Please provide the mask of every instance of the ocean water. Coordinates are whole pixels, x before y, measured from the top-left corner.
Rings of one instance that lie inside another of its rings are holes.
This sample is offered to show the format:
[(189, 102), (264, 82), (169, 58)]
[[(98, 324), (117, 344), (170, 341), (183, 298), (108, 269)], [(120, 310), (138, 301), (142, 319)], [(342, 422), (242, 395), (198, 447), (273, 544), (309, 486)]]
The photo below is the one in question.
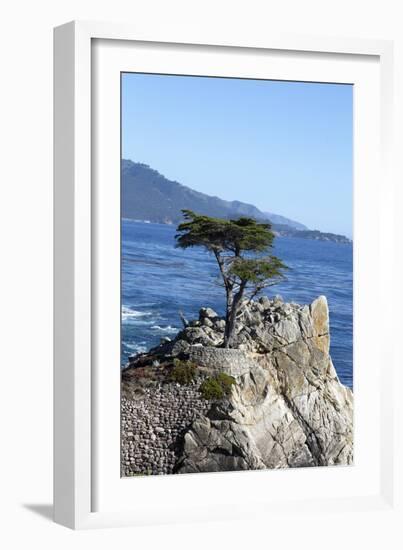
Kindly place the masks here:
[[(126, 363), (129, 356), (157, 345), (164, 336), (173, 337), (182, 326), (179, 310), (190, 320), (196, 318), (201, 307), (211, 307), (223, 316), (225, 303), (223, 290), (220, 286), (215, 260), (206, 252), (200, 249), (175, 249), (175, 226), (122, 220), (122, 365)], [(308, 304), (321, 294), (327, 296), (330, 314), (331, 356), (341, 382), (352, 388), (353, 382), (353, 269), (352, 246), (334, 243), (282, 237), (275, 239), (274, 253), (291, 268), (287, 273), (287, 280), (266, 290), (267, 296), (281, 295), (285, 301), (292, 301), (302, 304)]]

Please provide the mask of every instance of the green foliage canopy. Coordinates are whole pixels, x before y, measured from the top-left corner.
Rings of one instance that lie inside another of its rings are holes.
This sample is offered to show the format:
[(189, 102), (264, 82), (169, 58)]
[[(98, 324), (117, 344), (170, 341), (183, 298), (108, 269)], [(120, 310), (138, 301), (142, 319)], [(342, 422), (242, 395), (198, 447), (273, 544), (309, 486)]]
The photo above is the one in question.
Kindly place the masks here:
[(189, 210), (183, 210), (184, 217), (186, 221), (178, 226), (177, 242), (180, 247), (184, 248), (196, 246), (203, 246), (211, 252), (228, 250), (238, 255), (243, 251), (263, 251), (272, 245), (274, 235), (271, 231), (271, 225), (268, 223), (257, 223), (254, 219), (250, 218), (242, 217), (236, 220), (227, 220), (218, 218), (214, 218), (203, 215), (198, 215)]

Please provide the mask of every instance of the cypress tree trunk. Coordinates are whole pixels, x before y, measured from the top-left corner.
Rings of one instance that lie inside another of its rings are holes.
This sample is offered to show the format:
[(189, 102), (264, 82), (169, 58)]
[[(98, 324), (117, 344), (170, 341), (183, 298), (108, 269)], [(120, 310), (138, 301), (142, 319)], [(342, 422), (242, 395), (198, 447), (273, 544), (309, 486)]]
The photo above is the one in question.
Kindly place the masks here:
[(233, 303), (233, 294), (231, 290), (227, 287), (226, 306), (226, 318), (224, 334), (224, 348), (229, 348), (229, 344), (230, 336), (232, 334), (233, 328), (231, 332), (230, 328), (231, 320), (231, 315)]
[(233, 308), (227, 315), (226, 318), (226, 323), (224, 337), (224, 348), (231, 348), (232, 344), (232, 341), (235, 328), (236, 312)]
[(230, 306), (227, 298), (227, 302), (226, 323), (224, 335), (224, 348), (232, 348), (232, 342), (235, 329), (236, 317), (239, 307), (244, 291), (244, 286), (241, 286), (240, 290), (236, 294), (232, 300)]

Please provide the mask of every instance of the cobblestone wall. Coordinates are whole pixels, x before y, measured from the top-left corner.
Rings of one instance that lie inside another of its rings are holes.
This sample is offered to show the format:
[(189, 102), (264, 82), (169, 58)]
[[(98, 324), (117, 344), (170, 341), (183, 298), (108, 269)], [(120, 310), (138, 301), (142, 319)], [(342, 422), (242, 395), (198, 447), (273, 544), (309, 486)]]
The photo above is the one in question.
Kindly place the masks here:
[(178, 455), (178, 441), (182, 433), (194, 420), (198, 414), (204, 414), (209, 408), (209, 402), (202, 399), (198, 390), (202, 379), (197, 379), (190, 385), (184, 386), (174, 383), (158, 383), (137, 393), (132, 398), (122, 395), (121, 406), (121, 435), (122, 439), (121, 454), (121, 470), (122, 476), (157, 474), (172, 474)]

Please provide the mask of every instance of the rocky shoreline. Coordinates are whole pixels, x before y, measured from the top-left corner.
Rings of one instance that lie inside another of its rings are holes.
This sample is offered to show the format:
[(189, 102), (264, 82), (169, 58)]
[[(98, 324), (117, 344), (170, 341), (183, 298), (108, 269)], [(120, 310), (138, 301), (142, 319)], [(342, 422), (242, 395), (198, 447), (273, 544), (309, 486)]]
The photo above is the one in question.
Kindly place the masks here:
[[(303, 306), (263, 297), (256, 301), (244, 302), (237, 319), (235, 349), (222, 349), (225, 321), (209, 308), (201, 308), (198, 319), (192, 321), (172, 340), (166, 339), (149, 352), (131, 357), (122, 372), (121, 429), (122, 440), (121, 457), (121, 475), (126, 476), (335, 465), (348, 465), (353, 463), (353, 393), (340, 383), (329, 353), (329, 317), (326, 297), (320, 296), (312, 304)], [(230, 383), (221, 395), (220, 386), (223, 382)]]

